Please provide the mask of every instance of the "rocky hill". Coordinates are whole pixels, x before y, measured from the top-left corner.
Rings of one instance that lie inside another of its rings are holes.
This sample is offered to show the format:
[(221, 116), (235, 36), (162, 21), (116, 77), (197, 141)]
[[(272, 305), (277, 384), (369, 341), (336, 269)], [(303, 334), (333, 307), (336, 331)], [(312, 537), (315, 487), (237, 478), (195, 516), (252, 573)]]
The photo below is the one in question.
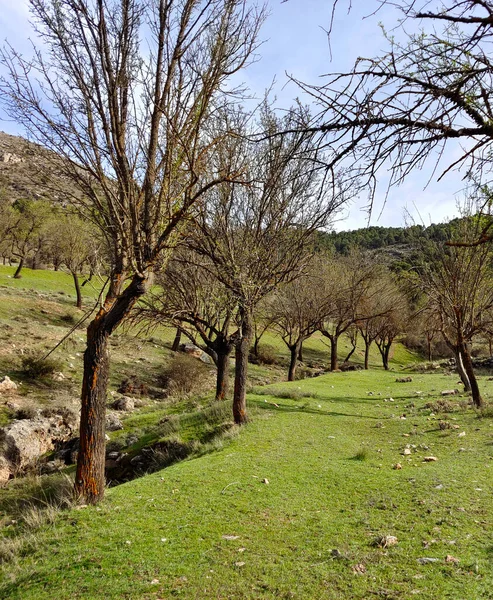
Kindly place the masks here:
[(67, 189), (68, 183), (57, 171), (55, 166), (59, 159), (46, 149), (21, 137), (15, 136), (0, 132), (0, 193), (6, 194), (11, 202), (22, 198), (33, 199), (45, 198), (63, 203), (63, 189)]

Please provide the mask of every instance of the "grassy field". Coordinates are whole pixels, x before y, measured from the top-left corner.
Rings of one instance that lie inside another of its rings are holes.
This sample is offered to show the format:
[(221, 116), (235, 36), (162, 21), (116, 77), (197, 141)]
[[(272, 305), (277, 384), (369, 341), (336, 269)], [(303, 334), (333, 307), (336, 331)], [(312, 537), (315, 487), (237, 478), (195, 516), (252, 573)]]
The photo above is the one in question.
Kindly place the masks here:
[[(104, 504), (62, 513), (53, 523), (25, 533), (25, 545), (17, 558), (4, 566), (0, 597), (25, 599), (170, 598), (359, 598), (491, 598), (493, 543), (491, 536), (493, 431), (490, 417), (479, 418), (460, 397), (446, 403), (447, 412), (437, 412), (439, 391), (456, 383), (451, 375), (417, 375), (411, 384), (395, 384), (395, 374), (371, 372), (327, 375), (316, 379), (262, 388), (260, 395), (250, 395), (250, 405), (256, 406), (254, 421), (221, 449), (109, 490)], [(377, 544), (383, 536), (395, 536), (398, 544), (381, 547)], [(21, 534), (21, 523), (4, 528), (9, 537)], [(484, 381), (485, 395), (490, 396), (492, 383)], [(435, 462), (423, 462), (428, 455), (438, 458)], [(448, 423), (450, 428), (440, 429), (439, 422)], [(406, 446), (412, 451), (409, 456), (402, 455)]]
[[(480, 415), (469, 406), (467, 396), (442, 397), (440, 391), (458, 387), (456, 375), (441, 370), (432, 374), (411, 373), (412, 382), (398, 384), (399, 365), (409, 367), (412, 356), (400, 345), (394, 355), (394, 373), (375, 368), (367, 372), (334, 373), (284, 384), (285, 367), (252, 366), (252, 385), (248, 400), (252, 421), (240, 431), (229, 423), (225, 435), (214, 438), (216, 418), (227, 419), (224, 407), (210, 407), (210, 393), (172, 405), (150, 402), (130, 415), (112, 438), (138, 432), (136, 447), (144, 440), (155, 441), (169, 429), (170, 419), (176, 419), (172, 434), (179, 443), (196, 444), (191, 457), (155, 473), (109, 489), (101, 506), (51, 510), (47, 488), (68, 484), (58, 476), (43, 478), (44, 485), (13, 482), (0, 492), (0, 598), (21, 600), (184, 599), (407, 599), (411, 598), (472, 600), (492, 597), (493, 567), (492, 511), (493, 411), (488, 408)], [(10, 280), (0, 282), (0, 319), (2, 342), (0, 373), (18, 377), (19, 349), (26, 351), (33, 342), (44, 349), (66, 332), (74, 314), (61, 275), (26, 271), (23, 287), (10, 287)], [(171, 354), (167, 348), (173, 332), (164, 330), (142, 340), (129, 332), (119, 333), (112, 342), (112, 391), (123, 377), (136, 372), (152, 381)], [(45, 404), (69, 401), (76, 406), (84, 332), (80, 330), (56, 354), (69, 380), (48, 387), (23, 380), (18, 399)], [(313, 339), (305, 350), (309, 360), (327, 360), (327, 350), (320, 339)], [(493, 399), (493, 382), (485, 374), (478, 378), (486, 401)], [(282, 341), (272, 335), (267, 340), (285, 358)], [(379, 365), (378, 356), (372, 355), (373, 367)]]

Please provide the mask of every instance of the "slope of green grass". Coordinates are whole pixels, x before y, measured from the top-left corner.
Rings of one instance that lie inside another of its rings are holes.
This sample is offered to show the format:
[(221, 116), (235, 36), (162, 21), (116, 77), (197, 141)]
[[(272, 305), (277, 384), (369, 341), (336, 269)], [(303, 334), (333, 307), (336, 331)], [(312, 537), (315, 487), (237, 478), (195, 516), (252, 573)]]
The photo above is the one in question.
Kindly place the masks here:
[[(415, 375), (413, 383), (395, 383), (396, 374), (379, 372), (333, 373), (316, 379), (271, 386), (271, 394), (251, 395), (249, 401), (258, 414), (236, 439), (217, 452), (177, 464), (160, 472), (109, 490), (103, 504), (62, 513), (54, 524), (26, 533), (25, 543), (14, 560), (3, 566), (0, 597), (12, 599), (158, 599), (178, 597), (192, 599), (324, 598), (337, 600), (378, 598), (469, 599), (491, 598), (493, 545), (491, 538), (493, 431), (491, 418), (478, 419), (463, 397), (448, 399), (448, 413), (437, 412), (438, 406), (424, 407), (441, 399), (440, 390), (456, 387), (454, 375)], [(9, 540), (22, 533), (21, 523), (3, 529)], [(396, 536), (396, 545), (374, 545), (381, 536)], [(486, 397), (491, 397), (493, 383), (481, 380)], [(435, 456), (437, 461), (423, 462), (426, 456)], [(402, 454), (407, 444), (412, 454)]]

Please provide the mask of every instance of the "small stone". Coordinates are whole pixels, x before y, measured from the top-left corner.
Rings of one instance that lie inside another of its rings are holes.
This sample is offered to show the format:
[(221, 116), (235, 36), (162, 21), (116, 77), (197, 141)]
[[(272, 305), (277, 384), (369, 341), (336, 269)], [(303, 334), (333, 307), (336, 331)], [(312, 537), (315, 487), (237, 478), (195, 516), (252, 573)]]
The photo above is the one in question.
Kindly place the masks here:
[(464, 431), (463, 431), (459, 433), (458, 436), (459, 437), (464, 437), (466, 436), (466, 432)]
[(238, 567), (243, 567), (246, 563), (243, 561), (237, 561), (239, 562), (235, 562), (235, 566)]
[(383, 535), (385, 536), (380, 536), (375, 539), (373, 543), (374, 546), (377, 546), (383, 548), (387, 548), (398, 544), (398, 540), (396, 536), (390, 535)]
[(457, 395), (459, 394), (459, 390), (457, 389), (450, 389), (448, 390), (443, 390), (441, 393), (442, 396), (446, 396)]
[(352, 568), (353, 573), (360, 575), (361, 575), (365, 574), (367, 570), (366, 569), (365, 565), (361, 563), (355, 564)]
[(451, 555), (447, 555), (445, 559), (445, 562), (449, 563), (458, 564), (460, 561), (461, 560)]
[(226, 540), (231, 541), (239, 539), (240, 536), (236, 535), (223, 535), (222, 538)]
[(267, 485), (269, 484), (269, 482), (267, 478), (263, 478), (261, 482)]
[(411, 450), (409, 448), (405, 448), (403, 451), (403, 453), (406, 457), (407, 456), (411, 455)]
[(423, 565), (428, 564), (435, 563), (440, 561), (440, 559), (436, 558), (426, 557), (422, 557), (424, 558), (419, 558), (417, 559), (418, 563), (423, 564)]
[(423, 458), (423, 462), (434, 462), (438, 460), (437, 457), (431, 456), (427, 456)]
[(154, 579), (151, 581), (151, 585), (155, 585), (160, 583), (158, 579)]
[(394, 464), (392, 468), (395, 470), (400, 470), (402, 469), (402, 465), (399, 463), (395, 463), (397, 464)]

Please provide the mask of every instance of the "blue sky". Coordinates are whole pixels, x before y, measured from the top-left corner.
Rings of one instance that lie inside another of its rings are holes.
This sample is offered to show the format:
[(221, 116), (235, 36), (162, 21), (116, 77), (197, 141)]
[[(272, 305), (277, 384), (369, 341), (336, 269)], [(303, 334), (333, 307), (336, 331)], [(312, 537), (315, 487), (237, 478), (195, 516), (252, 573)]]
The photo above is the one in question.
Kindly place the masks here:
[[(378, 0), (354, 0), (351, 14), (347, 14), (347, 1), (340, 0), (331, 38), (332, 60), (330, 55), (326, 31), (329, 26), (332, 2), (328, 0), (268, 0), (270, 14), (262, 30), (261, 38), (264, 42), (259, 50), (260, 59), (243, 73), (243, 80), (260, 98), (275, 79), (276, 107), (287, 108), (300, 93), (299, 89), (288, 81), (286, 73), (306, 82), (314, 83), (321, 82), (320, 76), (327, 72), (348, 70), (358, 56), (371, 57), (382, 51), (386, 45), (379, 25), (382, 21), (389, 30), (396, 21), (397, 13), (390, 7), (370, 15), (379, 5)], [(458, 174), (451, 173), (440, 183), (433, 181), (426, 187), (432, 168), (431, 162), (428, 170), (414, 172), (402, 186), (392, 189), (384, 206), (385, 185), (381, 186), (370, 219), (371, 225), (400, 226), (404, 224), (408, 212), (416, 222), (428, 224), (456, 216), (458, 195), (463, 186)], [(0, 40), (7, 40), (17, 49), (29, 51), (29, 38), (34, 35), (30, 27), (27, 0), (0, 0)], [(361, 228), (368, 223), (368, 215), (363, 209), (368, 200), (362, 196), (351, 204), (334, 226), (337, 230)], [(16, 124), (6, 121), (0, 111), (0, 130), (15, 134), (23, 134)], [(382, 181), (386, 177), (382, 171)]]

